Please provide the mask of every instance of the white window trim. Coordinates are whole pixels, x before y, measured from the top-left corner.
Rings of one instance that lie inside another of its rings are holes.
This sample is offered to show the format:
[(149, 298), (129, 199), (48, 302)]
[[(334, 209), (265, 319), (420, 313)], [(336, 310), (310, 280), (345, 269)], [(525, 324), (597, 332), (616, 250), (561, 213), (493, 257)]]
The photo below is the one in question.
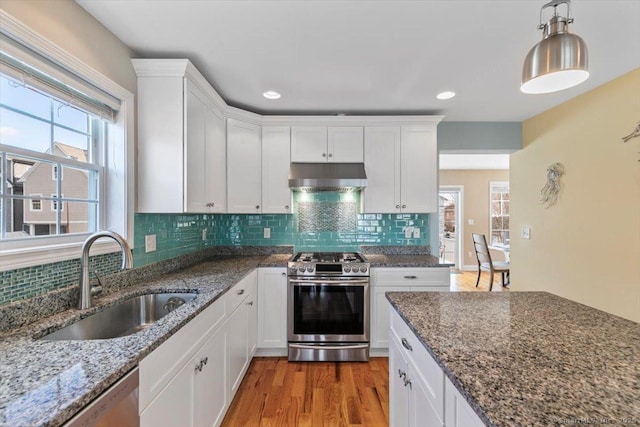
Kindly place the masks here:
[[(121, 104), (117, 120), (113, 125), (104, 152), (106, 157), (104, 178), (101, 184), (102, 200), (106, 200), (101, 209), (102, 228), (120, 233), (133, 249), (134, 187), (134, 95), (124, 88), (42, 36), (0, 8), (0, 21), (3, 25), (3, 31), (54, 61), (72, 70), (97, 87), (121, 100)], [(89, 234), (75, 234), (55, 237), (37, 237), (3, 242), (0, 248), (0, 271), (4, 271), (79, 258), (82, 244)], [(119, 251), (119, 246), (110, 239), (101, 239), (92, 246), (92, 255)]]
[[(42, 202), (43, 204), (42, 198), (42, 194), (31, 194), (28, 196), (33, 197), (33, 198), (29, 200), (29, 208), (30, 212), (41, 212), (42, 210)], [(40, 209), (35, 209), (33, 208), (33, 204), (34, 200), (39, 200), (40, 202)], [(35, 197), (40, 197), (38, 198)]]

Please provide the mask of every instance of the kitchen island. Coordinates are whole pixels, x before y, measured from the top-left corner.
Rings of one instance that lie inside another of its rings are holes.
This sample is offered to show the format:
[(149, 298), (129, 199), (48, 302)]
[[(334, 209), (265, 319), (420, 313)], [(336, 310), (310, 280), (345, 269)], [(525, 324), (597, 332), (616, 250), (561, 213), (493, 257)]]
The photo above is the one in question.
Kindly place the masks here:
[[(389, 292), (387, 297), (392, 307), (427, 351), (454, 386), (485, 425), (492, 426), (607, 425), (640, 425), (640, 324), (543, 292), (513, 292), (501, 294), (461, 292)], [(444, 419), (445, 425), (455, 425)]]

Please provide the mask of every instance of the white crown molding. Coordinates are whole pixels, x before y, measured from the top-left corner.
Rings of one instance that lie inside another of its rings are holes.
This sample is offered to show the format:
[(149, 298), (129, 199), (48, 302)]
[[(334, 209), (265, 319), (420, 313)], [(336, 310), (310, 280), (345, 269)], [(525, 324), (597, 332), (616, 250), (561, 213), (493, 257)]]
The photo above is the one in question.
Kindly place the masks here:
[(133, 58), (131, 61), (134, 69), (138, 77), (182, 77), (186, 75), (190, 62), (188, 59), (145, 59)]
[(0, 31), (9, 37), (14, 39), (40, 53), (46, 57), (59, 64), (64, 64), (65, 67), (75, 74), (81, 75), (87, 81), (109, 94), (121, 100), (130, 98), (133, 94), (104, 75), (47, 39), (31, 28), (27, 26), (4, 10), (0, 9)]
[(269, 125), (282, 124), (290, 124), (294, 123), (298, 125), (311, 124), (317, 125), (323, 122), (332, 125), (371, 125), (375, 126), (398, 125), (406, 125), (429, 124), (437, 125), (445, 117), (436, 115), (422, 116), (327, 116), (322, 116), (316, 115), (314, 116), (262, 116), (262, 122)]

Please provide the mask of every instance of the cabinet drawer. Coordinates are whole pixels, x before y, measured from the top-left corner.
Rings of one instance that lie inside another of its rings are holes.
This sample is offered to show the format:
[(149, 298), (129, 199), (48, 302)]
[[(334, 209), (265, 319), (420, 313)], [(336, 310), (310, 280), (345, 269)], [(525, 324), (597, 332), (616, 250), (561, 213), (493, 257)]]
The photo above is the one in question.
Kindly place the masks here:
[(245, 277), (228, 291), (226, 295), (227, 297), (228, 312), (232, 313), (248, 295), (257, 295), (257, 272), (254, 270)]
[(420, 341), (394, 309), (390, 305), (391, 315), (391, 333), (390, 339), (395, 340), (399, 343), (399, 347), (407, 359), (411, 361), (416, 368), (416, 374), (420, 376), (427, 388), (425, 392), (433, 408), (436, 412), (440, 419), (444, 419), (444, 384), (445, 376), (442, 370)]
[(140, 414), (155, 397), (175, 376), (203, 344), (210, 334), (221, 325), (226, 317), (226, 295), (223, 295), (142, 360), (139, 365), (139, 408)]
[(448, 286), (450, 282), (450, 269), (445, 267), (435, 267), (433, 268), (417, 268), (413, 269), (397, 268), (379, 268), (371, 269), (375, 284), (380, 284), (386, 286)]

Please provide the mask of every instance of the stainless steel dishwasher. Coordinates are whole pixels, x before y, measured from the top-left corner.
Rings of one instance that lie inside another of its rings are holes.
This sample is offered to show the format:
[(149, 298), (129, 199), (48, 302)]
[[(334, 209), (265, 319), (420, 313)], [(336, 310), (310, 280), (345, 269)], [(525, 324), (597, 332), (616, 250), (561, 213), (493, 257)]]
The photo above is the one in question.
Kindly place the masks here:
[(99, 396), (64, 425), (66, 427), (92, 427), (96, 426), (105, 427), (109, 426), (128, 427), (139, 427), (138, 402), (138, 392), (139, 378), (138, 367), (136, 367), (103, 393)]

